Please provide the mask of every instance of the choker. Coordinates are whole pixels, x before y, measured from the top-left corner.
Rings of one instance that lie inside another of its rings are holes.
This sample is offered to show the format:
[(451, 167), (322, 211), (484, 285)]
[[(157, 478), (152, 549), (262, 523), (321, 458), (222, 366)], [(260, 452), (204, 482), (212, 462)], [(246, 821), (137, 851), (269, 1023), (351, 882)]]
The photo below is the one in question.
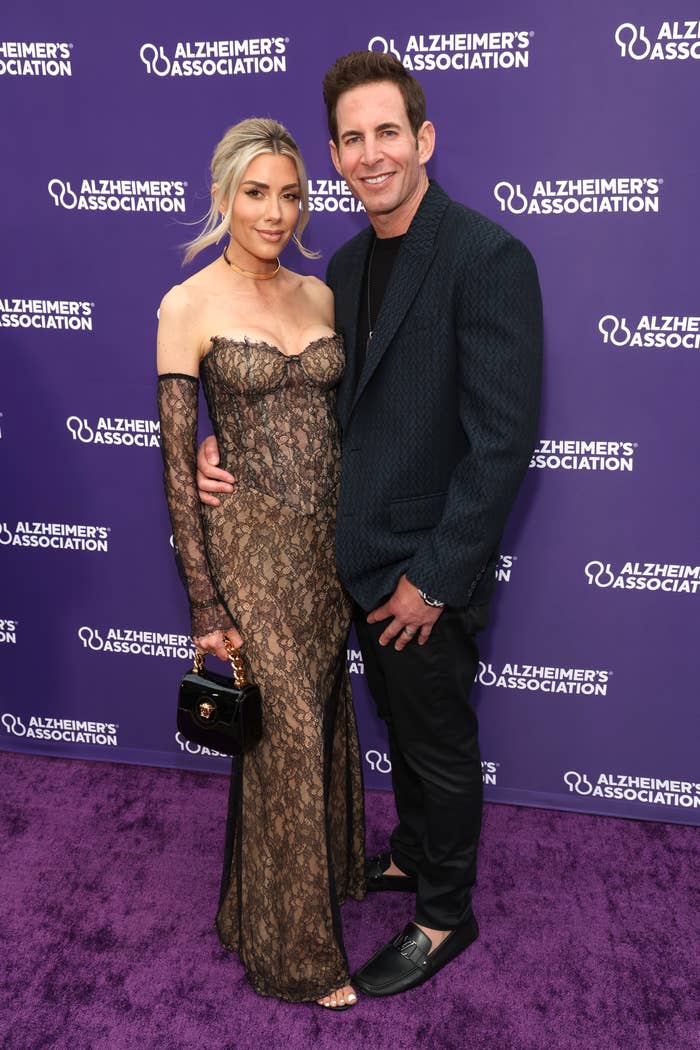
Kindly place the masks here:
[(277, 266), (276, 269), (268, 273), (261, 273), (247, 270), (239, 266), (234, 262), (230, 260), (227, 254), (227, 247), (224, 248), (223, 257), (227, 264), (236, 272), (246, 277), (256, 280), (269, 280), (275, 277), (280, 270), (281, 266), (279, 258), (276, 259)]

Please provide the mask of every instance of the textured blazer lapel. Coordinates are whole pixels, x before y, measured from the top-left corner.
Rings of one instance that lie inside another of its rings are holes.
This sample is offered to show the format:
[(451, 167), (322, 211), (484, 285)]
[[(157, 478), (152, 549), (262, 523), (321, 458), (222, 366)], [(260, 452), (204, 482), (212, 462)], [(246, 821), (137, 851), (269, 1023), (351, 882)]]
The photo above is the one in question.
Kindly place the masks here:
[(369, 227), (357, 239), (344, 259), (342, 269), (338, 274), (339, 280), (335, 281), (335, 305), (336, 327), (344, 336), (346, 364), (345, 373), (338, 392), (337, 410), (342, 425), (349, 414), (356, 382), (357, 349), (356, 351), (358, 314), (366, 259), (372, 238), (372, 231)]
[[(436, 183), (432, 181), (405, 236), (394, 265), (374, 331), (362, 373), (347, 415), (351, 413), (371, 379), (417, 294), (437, 248), (437, 234), (445, 210), (449, 203), (449, 198)], [(358, 294), (355, 318), (355, 330), (360, 288)]]

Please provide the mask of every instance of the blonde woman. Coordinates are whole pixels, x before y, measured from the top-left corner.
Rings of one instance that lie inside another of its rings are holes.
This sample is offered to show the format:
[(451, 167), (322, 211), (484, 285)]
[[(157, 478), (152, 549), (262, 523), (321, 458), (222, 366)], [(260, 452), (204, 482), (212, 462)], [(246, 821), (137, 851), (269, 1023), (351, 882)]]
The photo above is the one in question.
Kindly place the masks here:
[[(279, 255), (291, 239), (309, 257), (300, 239), (308, 219), (307, 179), (299, 150), (284, 126), (270, 119), (247, 119), (227, 130), (212, 158), (212, 206), (202, 234), (188, 245), (186, 261), (208, 245), (226, 243), (217, 259), (166, 293), (161, 305), (158, 338), (159, 404), (167, 496), (178, 558), (188, 591), (196, 648), (225, 660), (224, 635), (244, 650), (263, 695), (264, 736), (257, 748), (234, 762), (221, 898), (216, 923), (222, 945), (239, 953), (255, 991), (292, 1002), (315, 1001), (333, 1011), (356, 1003), (343, 946), (337, 906), (348, 896), (363, 897), (363, 821), (359, 748), (344, 658), (351, 606), (336, 576), (333, 537), (339, 462), (339, 436), (335, 413), (335, 391), (344, 367), (343, 343), (333, 330), (333, 295), (319, 279), (294, 273), (280, 264)], [(195, 486), (198, 391), (201, 378), (223, 466), (237, 477), (236, 492), (221, 496), (220, 506), (200, 508)]]

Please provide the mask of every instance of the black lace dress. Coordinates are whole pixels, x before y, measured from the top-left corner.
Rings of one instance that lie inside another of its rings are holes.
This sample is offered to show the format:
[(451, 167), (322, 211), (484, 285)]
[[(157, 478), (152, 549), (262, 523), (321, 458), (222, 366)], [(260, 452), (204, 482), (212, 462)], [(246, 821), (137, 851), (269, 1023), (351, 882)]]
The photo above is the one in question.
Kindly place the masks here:
[(159, 403), (166, 489), (176, 548), (190, 598), (193, 636), (237, 625), (244, 639), (245, 653), (263, 696), (264, 734), (260, 745), (233, 764), (222, 889), (216, 924), (222, 945), (238, 952), (256, 991), (290, 1001), (314, 1000), (349, 981), (337, 906), (348, 896), (364, 896), (362, 787), (358, 740), (344, 656), (351, 608), (334, 569), (334, 523), (339, 466), (339, 438), (335, 412), (335, 390), (344, 366), (341, 338), (334, 336), (316, 340), (293, 358), (265, 343), (214, 338), (200, 370), (223, 467), (237, 477), (235, 493), (222, 495), (220, 508), (201, 508), (195, 488), (198, 378), (174, 373), (159, 377)]

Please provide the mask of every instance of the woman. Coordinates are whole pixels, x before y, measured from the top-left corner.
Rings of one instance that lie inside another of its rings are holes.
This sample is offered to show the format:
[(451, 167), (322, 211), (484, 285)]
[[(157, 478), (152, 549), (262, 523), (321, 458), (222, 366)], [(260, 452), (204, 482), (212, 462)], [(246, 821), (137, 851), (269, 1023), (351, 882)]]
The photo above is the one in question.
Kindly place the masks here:
[[(212, 158), (212, 205), (203, 233), (188, 246), (186, 260), (230, 234), (222, 255), (166, 294), (161, 305), (158, 338), (159, 403), (166, 488), (176, 548), (189, 596), (195, 646), (225, 660), (224, 635), (244, 650), (263, 695), (264, 734), (261, 743), (234, 766), (222, 892), (216, 923), (222, 945), (239, 952), (251, 984), (260, 993), (291, 1001), (316, 1001), (330, 1009), (344, 1009), (355, 1002), (340, 932), (338, 905), (347, 896), (364, 896), (362, 800), (358, 742), (344, 657), (351, 608), (335, 573), (333, 537), (339, 454), (334, 392), (344, 366), (342, 342), (333, 330), (333, 296), (321, 281), (293, 273), (280, 265), (279, 255), (291, 238), (308, 258), (300, 239), (308, 219), (307, 180), (298, 148), (286, 129), (273, 120), (250, 118), (227, 130)], [(239, 479), (236, 491), (201, 513), (195, 487), (198, 385), (200, 373), (223, 464)]]

